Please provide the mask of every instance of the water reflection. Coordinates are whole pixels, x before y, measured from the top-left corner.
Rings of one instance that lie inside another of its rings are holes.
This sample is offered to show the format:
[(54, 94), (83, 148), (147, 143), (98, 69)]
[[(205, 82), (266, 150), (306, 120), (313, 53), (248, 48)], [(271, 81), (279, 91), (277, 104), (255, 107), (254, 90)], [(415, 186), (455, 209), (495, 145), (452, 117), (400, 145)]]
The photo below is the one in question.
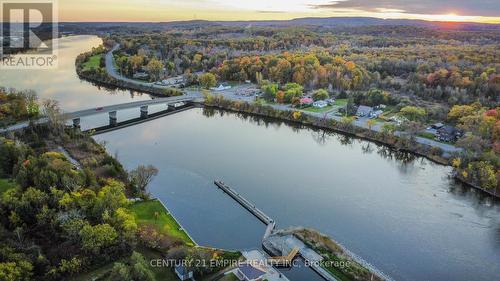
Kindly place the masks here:
[(498, 280), (500, 257), (498, 249), (498, 219), (500, 211), (496, 202), (490, 201), (470, 189), (465, 189), (447, 177), (452, 169), (404, 152), (392, 150), (385, 146), (330, 132), (325, 132), (271, 119), (211, 109), (196, 109), (96, 137), (108, 140), (109, 152), (120, 151), (120, 159), (128, 169), (142, 163), (152, 163), (160, 169), (160, 175), (152, 184), (152, 192), (167, 203), (198, 242), (216, 246), (234, 248), (258, 248), (263, 226), (229, 198), (214, 188), (213, 179), (221, 179), (235, 188), (277, 221), (280, 227), (296, 225), (315, 228), (331, 236), (397, 280)]
[(128, 90), (110, 89), (88, 82), (80, 80), (75, 71), (75, 59), (81, 53), (86, 52), (102, 43), (102, 40), (96, 36), (72, 36), (58, 39), (58, 66), (56, 69), (44, 70), (8, 70), (4, 69), (0, 70), (0, 85), (2, 86), (15, 88), (21, 90), (31, 89), (36, 91), (38, 95), (41, 99), (53, 99), (58, 100), (62, 108), (67, 112), (72, 111), (131, 101), (150, 99), (150, 95), (133, 92)]

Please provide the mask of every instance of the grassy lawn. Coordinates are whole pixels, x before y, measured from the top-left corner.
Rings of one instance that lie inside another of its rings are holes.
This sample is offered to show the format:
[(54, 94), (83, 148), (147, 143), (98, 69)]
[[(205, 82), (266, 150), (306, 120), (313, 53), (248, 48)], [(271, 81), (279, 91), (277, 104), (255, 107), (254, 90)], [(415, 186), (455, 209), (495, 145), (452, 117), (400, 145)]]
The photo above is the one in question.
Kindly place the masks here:
[(305, 111), (319, 113), (326, 112), (332, 110), (333, 106), (327, 106), (323, 108), (310, 107), (303, 109)]
[(239, 280), (237, 276), (233, 273), (231, 273), (226, 275), (220, 279), (218, 280), (221, 281), (235, 281)]
[(91, 69), (96, 69), (100, 68), (100, 62), (102, 55), (103, 54), (97, 54), (99, 55), (95, 55), (89, 58), (87, 62), (83, 63), (83, 70), (86, 71), (90, 70)]
[(418, 136), (428, 139), (435, 140), (435, 135), (431, 133), (427, 132), (422, 132), (418, 134)]
[(185, 231), (181, 229), (180, 225), (176, 222), (172, 215), (168, 213), (161, 203), (157, 200), (150, 200), (148, 201), (143, 201), (132, 204), (129, 208), (134, 215), (138, 224), (151, 224), (157, 227), (160, 232), (167, 234), (171, 236), (179, 238), (184, 241), (187, 246), (194, 246), (194, 243), (189, 237)]
[(2, 194), (6, 191), (15, 187), (17, 185), (9, 179), (0, 178), (0, 195)]
[(337, 99), (336, 101), (335, 99), (335, 104), (336, 106), (340, 106), (343, 107), (347, 105), (348, 100), (346, 99)]

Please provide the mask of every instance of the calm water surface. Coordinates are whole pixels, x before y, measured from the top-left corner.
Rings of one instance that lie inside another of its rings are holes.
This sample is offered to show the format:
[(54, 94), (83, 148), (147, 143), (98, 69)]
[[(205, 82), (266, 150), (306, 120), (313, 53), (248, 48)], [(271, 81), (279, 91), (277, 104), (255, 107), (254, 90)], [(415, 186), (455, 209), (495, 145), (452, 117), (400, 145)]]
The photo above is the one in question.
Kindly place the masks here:
[[(213, 185), (213, 180), (220, 179), (229, 184), (275, 219), (281, 228), (293, 225), (313, 227), (329, 235), (397, 280), (500, 280), (500, 207), (490, 199), (455, 183), (448, 178), (450, 169), (419, 158), (412, 159), (406, 155), (394, 155), (382, 147), (337, 135), (328, 135), (308, 129), (301, 129), (232, 114), (195, 109), (98, 136), (96, 140), (106, 140), (109, 153), (117, 153), (120, 161), (130, 170), (140, 164), (154, 164), (161, 172), (150, 186), (151, 192), (165, 202), (199, 244), (238, 249), (258, 248), (265, 227), (260, 222)], [(93, 36), (79, 36), (60, 39), (59, 70), (27, 72), (0, 71), (0, 85), (22, 89), (35, 89), (42, 98), (51, 98), (59, 100), (64, 110), (68, 111), (149, 98), (149, 96), (126, 91), (110, 91), (79, 80), (74, 70), (74, 59), (80, 53), (100, 44), (100, 40)], [(307, 270), (294, 270), (285, 274), (293, 280), (309, 281), (318, 279)], [(82, 120), (83, 127), (107, 123), (107, 115), (101, 115)], [(119, 112), (119, 118), (138, 115), (138, 111)]]
[(195, 109), (161, 119), (98, 136), (97, 140), (106, 140), (109, 152), (119, 154), (119, 159), (129, 170), (140, 164), (154, 164), (161, 172), (150, 186), (151, 192), (167, 204), (198, 243), (227, 248), (257, 248), (265, 226), (214, 186), (213, 180), (220, 178), (273, 217), (281, 227), (294, 225), (312, 227), (330, 235), (347, 247), (397, 280), (500, 280), (500, 230), (499, 207), (488, 198), (464, 188), (447, 178), (451, 168), (438, 165), (424, 159), (392, 154), (386, 149), (364, 141), (354, 140), (338, 135), (328, 135), (309, 129), (302, 129), (241, 117), (235, 114), (199, 109)]
[(99, 88), (88, 82), (80, 80), (75, 70), (75, 60), (78, 55), (102, 44), (102, 40), (95, 36), (73, 36), (59, 39), (58, 60), (58, 68), (49, 70), (0, 70), (0, 86), (17, 88), (19, 90), (24, 90), (28, 89), (35, 90), (41, 99), (53, 99), (58, 100), (61, 106), (65, 111), (69, 112), (82, 109), (146, 99), (150, 99), (150, 96), (146, 94), (138, 94), (132, 91), (110, 90)]

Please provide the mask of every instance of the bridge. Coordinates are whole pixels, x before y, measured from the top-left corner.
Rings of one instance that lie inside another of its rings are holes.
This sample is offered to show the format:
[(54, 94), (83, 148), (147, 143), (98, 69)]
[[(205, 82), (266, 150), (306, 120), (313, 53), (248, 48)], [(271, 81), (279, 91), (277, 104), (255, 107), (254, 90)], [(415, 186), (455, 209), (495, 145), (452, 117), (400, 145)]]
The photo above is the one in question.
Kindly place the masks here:
[[(170, 107), (181, 107), (189, 103), (193, 103), (197, 101), (201, 98), (201, 95), (191, 93), (187, 95), (161, 98), (156, 98), (149, 100), (145, 100), (119, 104), (81, 110), (62, 114), (63, 120), (73, 120), (73, 124), (76, 128), (80, 126), (80, 118), (100, 114), (107, 113), (109, 114), (110, 126), (115, 126), (117, 123), (117, 111), (135, 108), (140, 108), (141, 116), (143, 118), (147, 118), (148, 114), (148, 106), (152, 105), (165, 104), (167, 109)], [(0, 129), (0, 133), (10, 132), (24, 129), (30, 125), (30, 121), (26, 121), (12, 125), (4, 129)], [(32, 121), (35, 124), (42, 124), (48, 122), (48, 118), (40, 118), (40, 119)]]
[(73, 124), (76, 128), (80, 126), (80, 118), (97, 114), (104, 113), (109, 113), (110, 126), (116, 125), (117, 121), (117, 111), (122, 110), (134, 108), (140, 108), (141, 117), (146, 118), (148, 115), (148, 106), (152, 105), (163, 104), (167, 105), (166, 109), (172, 105), (175, 107), (182, 106), (187, 103), (191, 103), (195, 101), (198, 97), (192, 96), (175, 96), (177, 97), (157, 98), (149, 100), (140, 101), (118, 104), (83, 110), (78, 111), (70, 113), (66, 113), (63, 115), (65, 120), (73, 119)]

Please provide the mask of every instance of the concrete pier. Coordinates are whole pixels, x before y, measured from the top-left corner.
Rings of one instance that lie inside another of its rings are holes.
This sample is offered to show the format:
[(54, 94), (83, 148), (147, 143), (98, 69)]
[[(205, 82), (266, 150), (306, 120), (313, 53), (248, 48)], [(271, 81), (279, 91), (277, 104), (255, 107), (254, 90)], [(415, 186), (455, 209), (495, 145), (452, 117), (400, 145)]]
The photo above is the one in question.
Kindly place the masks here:
[(112, 126), (116, 126), (117, 124), (117, 111), (110, 111), (109, 114), (109, 125)]

